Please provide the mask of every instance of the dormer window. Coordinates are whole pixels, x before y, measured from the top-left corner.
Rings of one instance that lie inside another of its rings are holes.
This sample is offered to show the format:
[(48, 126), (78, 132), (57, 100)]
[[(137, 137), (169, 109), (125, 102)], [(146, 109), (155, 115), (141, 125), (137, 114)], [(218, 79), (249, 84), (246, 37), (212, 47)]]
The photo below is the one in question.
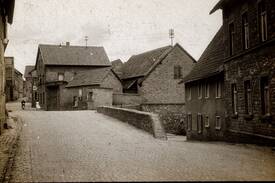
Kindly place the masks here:
[(243, 49), (248, 49), (249, 47), (249, 29), (248, 16), (246, 11), (242, 16), (242, 31), (243, 45)]
[(267, 13), (265, 3), (265, 1), (263, 0), (258, 3), (258, 14), (259, 24), (259, 28), (260, 38), (262, 42), (267, 40)]

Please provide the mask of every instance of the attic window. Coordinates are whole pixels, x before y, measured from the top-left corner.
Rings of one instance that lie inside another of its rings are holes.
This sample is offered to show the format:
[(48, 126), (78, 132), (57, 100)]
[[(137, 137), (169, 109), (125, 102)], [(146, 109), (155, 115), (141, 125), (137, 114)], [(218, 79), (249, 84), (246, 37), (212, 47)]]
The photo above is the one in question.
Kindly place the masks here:
[(182, 77), (182, 67), (180, 65), (176, 65), (175, 67), (174, 65), (174, 79), (181, 79)]

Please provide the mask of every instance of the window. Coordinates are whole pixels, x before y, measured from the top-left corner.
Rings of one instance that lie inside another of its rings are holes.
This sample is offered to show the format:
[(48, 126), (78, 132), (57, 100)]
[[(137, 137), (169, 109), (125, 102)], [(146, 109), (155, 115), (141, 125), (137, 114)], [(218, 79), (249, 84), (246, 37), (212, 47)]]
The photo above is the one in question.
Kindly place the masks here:
[(189, 100), (189, 102), (192, 98), (192, 91), (191, 86), (187, 88), (187, 100)]
[(198, 88), (198, 99), (202, 99), (202, 89), (203, 87), (201, 83), (199, 83)]
[(221, 117), (220, 116), (216, 116), (216, 121), (215, 128), (218, 130), (222, 129), (221, 128)]
[(261, 98), (262, 110), (262, 114), (265, 115), (270, 115), (270, 103), (269, 88), (268, 77), (262, 77), (261, 80)]
[(202, 114), (198, 114), (197, 117), (197, 130), (199, 134), (202, 133), (203, 123)]
[(210, 87), (208, 82), (206, 82), (205, 87), (205, 98), (209, 98), (210, 96)]
[(218, 81), (216, 83), (216, 98), (221, 98), (221, 83), (222, 82)]
[(237, 109), (237, 87), (235, 83), (231, 85), (232, 97), (232, 104), (233, 114), (236, 115), (238, 114)]
[(258, 15), (259, 25), (259, 29), (260, 37), (261, 41), (266, 41), (267, 39), (267, 14), (266, 10), (265, 1), (263, 0), (258, 3)]
[(243, 49), (248, 49), (249, 47), (249, 29), (248, 16), (246, 11), (242, 16), (242, 31), (243, 45)]
[(208, 128), (210, 127), (210, 120), (208, 115), (206, 115), (205, 118), (205, 127)]
[(252, 95), (251, 91), (252, 93), (251, 88), (251, 82), (248, 80), (244, 82), (245, 98), (245, 110), (246, 114), (252, 115), (252, 96), (250, 95)]
[(234, 39), (235, 29), (234, 31), (235, 27), (234, 29), (234, 23), (233, 22), (229, 24), (229, 44), (230, 42), (229, 47), (230, 55), (233, 55), (234, 49)]
[(190, 131), (191, 131), (192, 127), (192, 114), (190, 113), (188, 113), (187, 118), (187, 130)]
[(182, 67), (178, 65), (177, 65), (175, 66), (174, 67), (174, 79), (181, 79), (182, 77)]
[(58, 81), (64, 81), (64, 73), (58, 73)]
[(84, 89), (79, 89), (79, 100), (81, 101), (82, 100), (83, 90)]

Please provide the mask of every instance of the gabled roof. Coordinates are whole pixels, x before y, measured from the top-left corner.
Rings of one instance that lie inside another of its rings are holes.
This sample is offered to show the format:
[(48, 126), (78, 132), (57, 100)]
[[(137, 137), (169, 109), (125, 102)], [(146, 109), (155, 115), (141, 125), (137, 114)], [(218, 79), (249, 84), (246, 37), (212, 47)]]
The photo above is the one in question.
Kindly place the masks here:
[(24, 67), (26, 68), (25, 69), (24, 76), (25, 78), (32, 77), (31, 72), (32, 71), (36, 68), (34, 67), (36, 66), (28, 65)]
[(155, 63), (156, 63), (174, 47), (171, 46), (168, 46), (160, 48), (136, 55), (132, 56), (126, 63), (124, 63), (122, 68), (123, 74), (122, 79), (126, 79), (135, 77), (144, 76), (148, 73)]
[(220, 0), (214, 7), (210, 12), (210, 14), (211, 14), (218, 10), (218, 9), (222, 9), (227, 5), (230, 3), (233, 3), (237, 1), (239, 2), (244, 1), (246, 0)]
[(63, 46), (55, 45), (39, 45), (38, 51), (41, 53), (42, 59), (45, 65), (50, 65), (83, 66), (109, 66), (111, 65), (108, 57), (103, 47), (96, 47), (74, 46), (69, 46), (61, 45)]
[(221, 72), (223, 69), (224, 51), (223, 30), (222, 26), (215, 36), (206, 49), (203, 53), (198, 62), (193, 68), (189, 74), (181, 81), (185, 82), (189, 82), (212, 76)]
[(15, 73), (21, 76), (23, 76), (23, 74), (15, 68), (14, 71)]
[(113, 72), (111, 68), (112, 67), (104, 67), (106, 68), (89, 69), (91, 70), (82, 71), (78, 72), (72, 81), (70, 81), (66, 87), (72, 87), (87, 86), (100, 85), (108, 74), (111, 72)]

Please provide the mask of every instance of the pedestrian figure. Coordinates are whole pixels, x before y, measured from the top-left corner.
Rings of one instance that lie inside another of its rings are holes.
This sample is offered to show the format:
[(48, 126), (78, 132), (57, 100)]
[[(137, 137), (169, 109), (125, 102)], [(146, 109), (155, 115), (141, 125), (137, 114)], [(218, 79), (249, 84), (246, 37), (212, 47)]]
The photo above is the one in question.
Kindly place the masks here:
[(41, 108), (38, 101), (36, 103), (36, 109), (40, 110), (39, 109)]
[(21, 102), (21, 107), (24, 111), (25, 107), (25, 103), (24, 98)]

